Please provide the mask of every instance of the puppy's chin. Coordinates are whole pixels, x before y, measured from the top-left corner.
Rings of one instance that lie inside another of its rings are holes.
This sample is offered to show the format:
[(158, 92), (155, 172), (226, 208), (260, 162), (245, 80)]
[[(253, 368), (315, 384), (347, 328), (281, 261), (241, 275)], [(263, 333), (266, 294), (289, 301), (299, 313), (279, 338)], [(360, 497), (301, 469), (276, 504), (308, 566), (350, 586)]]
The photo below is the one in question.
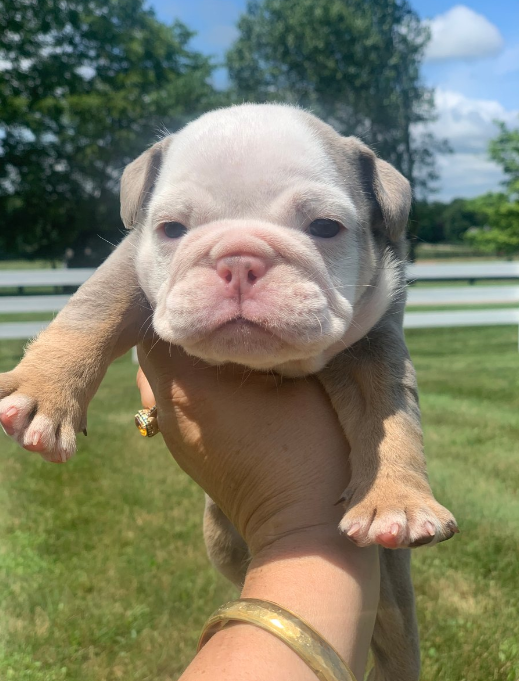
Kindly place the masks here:
[[(154, 324), (156, 330), (163, 340), (179, 345), (189, 354), (215, 365), (227, 363), (241, 364), (255, 370), (275, 370), (287, 376), (299, 376), (309, 374), (322, 368), (321, 358), (325, 356), (326, 348), (330, 343), (323, 339), (321, 335), (316, 333), (313, 342), (308, 339), (308, 328), (297, 335), (292, 328), (287, 338), (283, 333), (275, 332), (259, 324), (243, 318), (236, 318), (220, 324), (217, 328), (206, 329), (205, 333), (198, 333), (190, 338), (185, 337), (181, 340), (174, 337), (164, 323)], [(306, 337), (308, 342), (300, 341)]]
[(235, 319), (225, 323), (195, 342), (184, 342), (183, 347), (188, 353), (199, 357), (213, 364), (219, 364), (231, 362), (244, 365), (254, 369), (270, 369), (279, 362), (278, 358), (289, 357), (292, 353), (289, 345), (278, 336), (259, 325), (244, 319)]

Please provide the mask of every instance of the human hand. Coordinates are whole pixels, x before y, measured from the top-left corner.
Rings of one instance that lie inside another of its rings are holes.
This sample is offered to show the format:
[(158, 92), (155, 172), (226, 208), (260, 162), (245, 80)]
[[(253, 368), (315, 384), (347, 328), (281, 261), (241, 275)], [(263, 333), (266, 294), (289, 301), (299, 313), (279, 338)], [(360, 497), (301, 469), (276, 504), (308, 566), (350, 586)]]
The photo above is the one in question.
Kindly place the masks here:
[[(340, 505), (334, 505), (349, 481), (348, 462), (349, 448), (337, 418), (320, 383), (314, 377), (292, 380), (255, 372), (236, 366), (212, 367), (186, 355), (181, 349), (160, 342), (140, 348), (139, 359), (148, 381), (141, 371), (137, 379), (145, 408), (157, 404), (160, 429), (167, 445), (182, 468), (211, 496), (247, 542), (252, 558), (241, 596), (271, 600), (290, 608), (311, 623), (339, 652), (361, 679), (373, 628), (379, 592), (377, 547), (359, 548), (338, 533), (338, 525), (343, 513)], [(212, 679), (240, 679), (246, 667), (252, 679), (313, 678), (313, 674), (288, 648), (260, 630), (240, 624), (218, 633), (194, 660), (183, 677), (188, 681), (198, 681), (210, 671)]]
[(140, 372), (138, 378), (143, 404), (148, 407), (157, 402), (160, 429), (167, 445), (180, 465), (216, 502), (246, 540), (253, 554), (278, 539), (295, 533), (330, 530), (336, 534), (342, 508), (334, 505), (348, 481), (348, 446), (336, 416), (320, 383), (313, 377), (292, 380), (269, 374), (257, 373), (235, 365), (213, 367), (186, 355), (181, 349), (160, 342), (142, 347), (139, 359), (149, 381)]

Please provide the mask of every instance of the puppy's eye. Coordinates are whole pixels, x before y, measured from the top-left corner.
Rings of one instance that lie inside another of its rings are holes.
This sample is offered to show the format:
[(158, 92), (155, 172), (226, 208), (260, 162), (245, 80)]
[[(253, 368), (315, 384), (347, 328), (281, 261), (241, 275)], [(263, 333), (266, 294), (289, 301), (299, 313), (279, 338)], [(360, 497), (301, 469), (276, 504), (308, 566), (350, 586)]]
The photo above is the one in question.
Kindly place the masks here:
[(339, 233), (341, 226), (339, 222), (329, 219), (316, 219), (310, 224), (309, 229), (310, 233), (314, 236), (322, 238), (331, 238), (335, 236)]
[(166, 222), (162, 224), (165, 235), (169, 238), (175, 239), (179, 238), (187, 233), (187, 228), (182, 224), (178, 222)]

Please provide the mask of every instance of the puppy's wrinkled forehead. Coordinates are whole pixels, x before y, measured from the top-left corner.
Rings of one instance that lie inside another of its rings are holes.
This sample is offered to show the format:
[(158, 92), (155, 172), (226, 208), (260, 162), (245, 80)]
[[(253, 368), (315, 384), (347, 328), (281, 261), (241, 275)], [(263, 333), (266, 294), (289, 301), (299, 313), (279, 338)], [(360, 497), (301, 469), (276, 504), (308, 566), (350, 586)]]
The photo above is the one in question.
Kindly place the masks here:
[(255, 198), (261, 200), (301, 181), (317, 182), (331, 186), (339, 184), (337, 171), (329, 159), (315, 129), (308, 125), (305, 113), (296, 109), (277, 105), (259, 107), (243, 105), (206, 114), (183, 129), (175, 138), (175, 143), (168, 149), (156, 186), (156, 193), (165, 197), (172, 187), (186, 183), (193, 184), (222, 200), (226, 196), (234, 203), (241, 200), (251, 206)]

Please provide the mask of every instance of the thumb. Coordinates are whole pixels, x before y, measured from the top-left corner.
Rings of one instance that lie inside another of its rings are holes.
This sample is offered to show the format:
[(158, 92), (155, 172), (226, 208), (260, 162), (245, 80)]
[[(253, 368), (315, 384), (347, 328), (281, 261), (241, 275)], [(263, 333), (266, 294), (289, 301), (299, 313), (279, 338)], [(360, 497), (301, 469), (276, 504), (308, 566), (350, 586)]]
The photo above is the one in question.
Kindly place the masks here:
[(136, 380), (137, 386), (141, 394), (141, 401), (144, 408), (150, 408), (154, 406), (156, 402), (153, 392), (149, 383), (144, 373), (140, 366), (137, 373)]

